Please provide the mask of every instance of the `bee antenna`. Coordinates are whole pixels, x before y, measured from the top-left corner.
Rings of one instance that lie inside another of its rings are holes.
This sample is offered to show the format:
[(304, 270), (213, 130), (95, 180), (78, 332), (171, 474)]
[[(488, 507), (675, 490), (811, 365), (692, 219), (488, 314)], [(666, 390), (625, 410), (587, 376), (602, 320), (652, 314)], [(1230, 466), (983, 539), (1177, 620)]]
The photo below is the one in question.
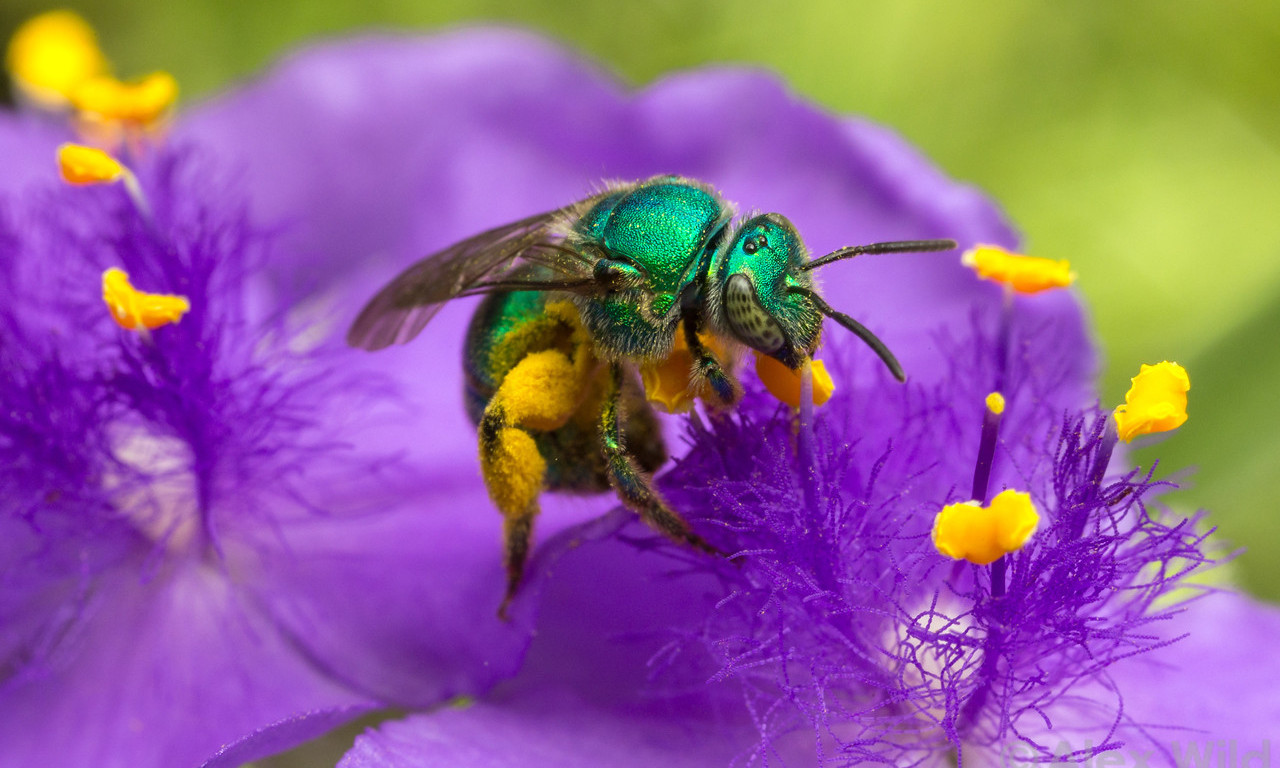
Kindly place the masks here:
[(958, 247), (957, 241), (949, 239), (902, 241), (883, 242), (842, 248), (800, 266), (800, 271), (809, 271), (845, 259), (864, 254), (925, 252), (951, 250)]
[(794, 286), (789, 288), (787, 292), (800, 294), (812, 301), (819, 311), (855, 334), (877, 354), (889, 369), (893, 376), (900, 382), (905, 382), (906, 375), (896, 358), (884, 343), (871, 331), (853, 318), (834, 309), (814, 291)]

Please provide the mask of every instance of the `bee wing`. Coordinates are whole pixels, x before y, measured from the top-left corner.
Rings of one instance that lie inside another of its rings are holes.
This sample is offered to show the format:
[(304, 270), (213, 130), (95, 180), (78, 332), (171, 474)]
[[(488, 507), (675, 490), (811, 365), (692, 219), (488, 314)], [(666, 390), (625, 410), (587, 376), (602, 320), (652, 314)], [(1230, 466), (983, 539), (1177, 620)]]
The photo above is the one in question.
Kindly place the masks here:
[[(539, 214), (486, 231), (424, 258), (408, 268), (377, 293), (363, 309), (348, 332), (347, 341), (352, 346), (374, 351), (415, 338), (446, 301), (457, 297), (512, 287), (493, 280), (509, 272), (522, 260), (547, 266), (564, 276), (582, 281), (592, 273), (589, 259), (558, 245), (551, 228), (561, 217), (587, 203), (591, 199), (563, 208)], [(575, 282), (545, 283), (547, 290), (570, 288)], [(537, 282), (528, 282), (524, 289), (537, 289)]]

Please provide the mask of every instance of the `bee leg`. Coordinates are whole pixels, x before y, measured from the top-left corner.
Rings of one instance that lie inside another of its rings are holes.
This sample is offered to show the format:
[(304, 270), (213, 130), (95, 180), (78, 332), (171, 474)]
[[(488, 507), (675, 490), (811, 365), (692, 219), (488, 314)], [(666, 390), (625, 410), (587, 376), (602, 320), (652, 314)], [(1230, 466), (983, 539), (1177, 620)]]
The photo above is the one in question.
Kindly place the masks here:
[(563, 426), (580, 404), (589, 380), (589, 368), (582, 360), (572, 360), (560, 350), (549, 349), (527, 355), (509, 371), (486, 409), (480, 425), (480, 455), (482, 472), (490, 497), (504, 517), (504, 561), (507, 573), (507, 590), (498, 615), (504, 619), (507, 607), (520, 585), (529, 551), (534, 521), (539, 511), (537, 500), (544, 487), (547, 465), (528, 429), (549, 430)]
[(693, 381), (706, 380), (724, 408), (729, 408), (735, 405), (742, 395), (741, 388), (737, 381), (726, 372), (712, 352), (703, 344), (698, 336), (699, 324), (695, 315), (686, 315), (682, 324), (688, 348), (694, 361), (692, 375)]
[(534, 520), (539, 512), (537, 499), (543, 487), (546, 465), (530, 433), (507, 424), (504, 409), (493, 400), (481, 421), (480, 437), (481, 468), (490, 497), (504, 517), (504, 563), (507, 575), (506, 592), (497, 614), (505, 621), (507, 607), (520, 585), (529, 550)]
[(622, 501), (653, 528), (675, 541), (711, 554), (724, 555), (719, 550), (694, 533), (687, 522), (667, 506), (625, 447), (621, 433), (621, 398), (624, 370), (619, 362), (610, 364), (609, 379), (600, 417), (600, 437), (611, 484)]

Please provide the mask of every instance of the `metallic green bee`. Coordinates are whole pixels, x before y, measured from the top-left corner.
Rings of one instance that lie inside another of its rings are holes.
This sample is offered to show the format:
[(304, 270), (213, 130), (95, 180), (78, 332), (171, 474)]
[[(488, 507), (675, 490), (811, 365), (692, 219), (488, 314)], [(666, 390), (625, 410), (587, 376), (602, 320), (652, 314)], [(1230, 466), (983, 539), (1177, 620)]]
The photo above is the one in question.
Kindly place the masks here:
[(801, 368), (818, 346), (824, 314), (866, 341), (900, 381), (904, 372), (886, 346), (863, 325), (830, 307), (816, 292), (811, 273), (815, 268), (862, 253), (944, 250), (957, 247), (953, 240), (895, 242), (845, 248), (811, 261), (792, 223), (779, 214), (757, 215), (731, 228), (734, 211), (711, 187), (688, 178), (661, 176), (638, 182), (613, 184), (582, 201), (484, 232), (421, 260), (390, 282), (364, 308), (347, 335), (349, 344), (372, 351), (414, 339), (445, 302), (460, 297), (485, 294), (469, 328), (464, 361), (468, 412), (479, 428), (481, 464), (489, 494), (504, 516), (505, 564), (509, 581), (500, 616), (521, 582), (540, 494), (545, 488), (595, 493), (610, 488), (652, 527), (676, 541), (708, 553), (720, 554), (663, 501), (648, 477), (667, 458), (656, 420), (631, 372), (636, 366), (661, 362), (671, 354), (677, 333), (682, 332), (692, 358), (690, 382), (708, 384), (716, 407), (733, 407), (740, 394), (739, 383), (701, 339), (707, 335), (769, 355), (795, 371)]

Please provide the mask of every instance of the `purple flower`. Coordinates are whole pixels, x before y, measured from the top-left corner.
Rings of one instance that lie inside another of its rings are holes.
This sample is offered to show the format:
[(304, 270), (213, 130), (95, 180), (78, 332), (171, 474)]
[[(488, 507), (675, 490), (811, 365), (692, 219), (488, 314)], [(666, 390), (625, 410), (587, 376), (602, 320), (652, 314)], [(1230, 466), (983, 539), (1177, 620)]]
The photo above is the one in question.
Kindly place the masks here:
[[(816, 418), (810, 462), (797, 459), (789, 414), (755, 389), (730, 420), (692, 420), (683, 427), (682, 459), (660, 479), (673, 503), (721, 546), (746, 553), (739, 568), (697, 557), (656, 537), (624, 510), (572, 529), (563, 510), (546, 511), (534, 569), (548, 584), (538, 606), (538, 635), (520, 674), (477, 703), (411, 717), (361, 737), (342, 765), (555, 765), (948, 763), (1091, 756), (1170, 759), (1229, 738), (1243, 751), (1258, 749), (1277, 708), (1266, 685), (1276, 670), (1242, 674), (1235, 649), (1205, 620), (1238, 621), (1240, 641), (1258, 648), (1280, 623), (1276, 613), (1222, 593), (1189, 602), (1176, 586), (1207, 558), (1204, 526), (1159, 507), (1157, 476), (1115, 466), (1099, 479), (1111, 450), (1093, 390), (1094, 359), (1078, 305), (1068, 291), (1018, 299), (1009, 320), (1013, 343), (1002, 357), (1000, 292), (937, 253), (874, 258), (825, 271), (828, 301), (868, 323), (901, 358), (912, 379), (906, 387), (892, 383), (862, 349), (830, 330), (828, 352), (842, 389)], [(260, 85), (212, 107), (187, 124), (201, 139), (247, 158), (256, 211), (268, 220), (310, 210), (314, 220), (286, 236), (329, 274), (388, 278), (411, 259), (480, 230), (578, 198), (601, 178), (678, 173), (705, 179), (744, 206), (786, 213), (818, 253), (852, 242), (931, 237), (1014, 245), (1015, 237), (996, 210), (974, 191), (949, 181), (888, 131), (858, 120), (831, 118), (789, 94), (767, 75), (728, 69), (677, 75), (633, 95), (539, 41), (509, 32), (471, 31), (427, 41), (377, 38), (300, 54)], [(985, 397), (1001, 375), (1008, 402), (990, 485), (1030, 490), (1045, 517), (1031, 544), (1004, 563), (1003, 591), (994, 587), (992, 570), (941, 559), (928, 538), (933, 515), (943, 504), (969, 498)], [(466, 312), (452, 307), (414, 345), (380, 355), (456, 359)], [(1190, 690), (1196, 679), (1205, 691), (1198, 702), (1157, 692)], [(312, 137), (307, 155), (288, 150), (301, 134)], [(462, 411), (450, 395), (438, 418)], [(457, 379), (433, 366), (430, 379)]]
[[(3, 580), (0, 584), (0, 756), (22, 763), (193, 764), (228, 743), (208, 765), (233, 765), (289, 746), (375, 705), (431, 707), (457, 694), (478, 698), (388, 724), (360, 738), (342, 765), (673, 765), (946, 762), (1089, 753), (1122, 743), (1139, 758), (1229, 738), (1251, 751), (1278, 717), (1265, 648), (1280, 626), (1278, 614), (1227, 595), (1210, 595), (1181, 610), (1167, 591), (1205, 555), (1201, 531), (1157, 508), (1151, 478), (1116, 468), (1099, 484), (1091, 473), (1100, 451), (1090, 349), (1079, 307), (1066, 291), (1016, 302), (1005, 390), (1009, 400), (991, 484), (1031, 490), (1047, 521), (1028, 547), (1009, 558), (1003, 596), (988, 569), (945, 562), (928, 541), (933, 511), (969, 496), (985, 397), (999, 369), (999, 293), (941, 254), (877, 257), (824, 270), (824, 296), (874, 329), (902, 359), (911, 383), (893, 384), (867, 352), (831, 330), (827, 354), (841, 389), (817, 415), (804, 462), (796, 456), (790, 415), (753, 387), (733, 418), (671, 423), (679, 460), (660, 480), (675, 505), (720, 546), (744, 551), (740, 569), (667, 544), (605, 498), (546, 500), (530, 579), (505, 627), (492, 616), (502, 593), (498, 520), (481, 487), (457, 364), (468, 306), (447, 307), (416, 344), (370, 356), (334, 342), (364, 298), (405, 264), (460, 237), (581, 197), (600, 180), (674, 172), (704, 179), (744, 206), (787, 214), (817, 253), (854, 242), (931, 237), (1014, 245), (1014, 234), (980, 194), (948, 180), (884, 128), (821, 114), (760, 73), (726, 70), (681, 74), (634, 95), (548, 44), (513, 32), (469, 31), (431, 40), (372, 38), (301, 53), (267, 79), (186, 115), (166, 151), (139, 169), (159, 226), (144, 227), (115, 189), (73, 190), (32, 179), (1, 183), (6, 214), (0, 233), (4, 372), (3, 473)], [(95, 287), (102, 268), (125, 262), (143, 288), (188, 294), (193, 314), (145, 343), (110, 326)], [(0, 143), (26, 141), (25, 123), (5, 121)], [(209, 167), (236, 171), (241, 183), (217, 181)], [(49, 153), (57, 139), (42, 135), (32, 151)]]

